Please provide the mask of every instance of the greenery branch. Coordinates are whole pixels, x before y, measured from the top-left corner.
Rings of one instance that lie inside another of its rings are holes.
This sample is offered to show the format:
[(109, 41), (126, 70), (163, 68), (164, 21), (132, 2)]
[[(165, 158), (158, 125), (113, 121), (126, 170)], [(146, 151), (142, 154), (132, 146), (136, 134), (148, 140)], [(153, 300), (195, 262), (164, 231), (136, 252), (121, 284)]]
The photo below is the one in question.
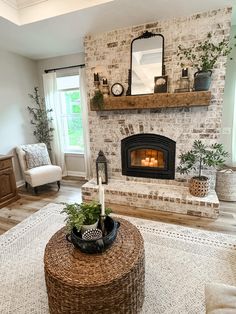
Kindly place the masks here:
[(177, 170), (182, 174), (188, 174), (191, 170), (198, 171), (198, 179), (204, 178), (202, 176), (202, 171), (204, 166), (211, 167), (215, 168), (224, 165), (225, 159), (229, 154), (223, 149), (223, 145), (215, 143), (208, 147), (208, 146), (204, 144), (199, 140), (195, 140), (192, 149), (185, 153), (181, 153), (179, 157), (180, 157), (180, 164)]
[(104, 105), (104, 97), (101, 91), (100, 90), (96, 90), (98, 91), (95, 91), (95, 93), (92, 99), (92, 103), (93, 107), (94, 107), (100, 110), (103, 109)]
[[(211, 33), (207, 33), (207, 38), (203, 42), (199, 41), (198, 43), (193, 45), (192, 47), (186, 48), (181, 45), (178, 46), (177, 57), (178, 55), (181, 62), (181, 66), (184, 67), (188, 65), (198, 69), (200, 71), (208, 71), (213, 69), (219, 57), (226, 56), (230, 53), (232, 49), (229, 45), (229, 41), (225, 38), (221, 41), (217, 43), (212, 42), (213, 35)], [(236, 36), (233, 37), (236, 39)]]
[(29, 106), (27, 107), (29, 112), (32, 116), (31, 123), (34, 127), (33, 134), (36, 138), (38, 142), (42, 142), (46, 144), (49, 151), (51, 150), (51, 146), (50, 144), (53, 139), (53, 133), (54, 129), (50, 126), (53, 119), (49, 117), (49, 115), (52, 111), (52, 109), (46, 109), (45, 107), (45, 103), (44, 99), (41, 99), (41, 98), (38, 91), (38, 87), (34, 87), (34, 91), (33, 94), (29, 94), (29, 96), (35, 104), (37, 106), (31, 107)]

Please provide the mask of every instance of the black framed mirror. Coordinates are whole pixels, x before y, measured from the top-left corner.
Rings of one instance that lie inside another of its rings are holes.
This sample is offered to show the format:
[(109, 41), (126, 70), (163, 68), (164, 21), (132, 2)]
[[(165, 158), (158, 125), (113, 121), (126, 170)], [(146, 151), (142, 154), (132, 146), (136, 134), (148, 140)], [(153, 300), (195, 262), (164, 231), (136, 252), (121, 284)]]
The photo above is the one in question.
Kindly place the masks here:
[(129, 91), (126, 95), (134, 95), (149, 94), (154, 92), (154, 77), (165, 75), (164, 64), (164, 36), (160, 34), (155, 34), (151, 32), (147, 31), (140, 36), (132, 40), (131, 45), (131, 58), (129, 78)]

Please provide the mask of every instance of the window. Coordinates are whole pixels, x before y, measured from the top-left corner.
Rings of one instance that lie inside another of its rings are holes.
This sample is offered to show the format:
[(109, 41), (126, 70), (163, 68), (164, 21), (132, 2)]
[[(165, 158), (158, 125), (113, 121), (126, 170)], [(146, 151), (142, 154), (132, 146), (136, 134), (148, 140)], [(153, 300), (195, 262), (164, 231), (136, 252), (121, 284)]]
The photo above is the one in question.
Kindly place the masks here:
[(62, 126), (63, 130), (62, 131), (63, 136), (64, 152), (73, 152), (82, 153), (84, 152), (83, 129), (82, 122), (81, 103), (79, 83), (79, 75), (72, 75), (74, 76), (57, 77), (57, 88), (59, 92), (60, 102), (60, 109)]

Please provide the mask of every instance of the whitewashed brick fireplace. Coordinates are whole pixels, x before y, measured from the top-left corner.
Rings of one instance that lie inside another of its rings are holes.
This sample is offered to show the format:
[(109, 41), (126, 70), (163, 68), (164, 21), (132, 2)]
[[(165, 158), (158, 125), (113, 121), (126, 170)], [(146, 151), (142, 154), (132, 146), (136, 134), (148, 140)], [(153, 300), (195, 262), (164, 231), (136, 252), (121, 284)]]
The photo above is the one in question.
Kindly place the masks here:
[[(103, 151), (108, 160), (109, 178), (113, 180), (138, 181), (144, 183), (175, 184), (169, 182), (153, 179), (133, 178), (122, 175), (121, 158), (121, 142), (124, 138), (141, 133), (146, 133), (160, 135), (171, 139), (176, 142), (176, 167), (178, 163), (178, 157), (180, 153), (190, 149), (194, 141), (199, 139), (210, 144), (218, 142), (221, 123), (225, 77), (225, 66), (226, 58), (221, 58), (218, 63), (213, 73), (211, 89), (212, 96), (210, 106), (174, 109), (169, 108), (157, 109), (103, 111), (89, 111), (90, 137), (90, 142), (92, 158), (93, 173), (96, 177), (95, 162), (99, 150)], [(178, 86), (178, 80), (181, 75), (181, 69), (176, 52), (179, 44), (187, 47), (197, 42), (205, 39), (208, 32), (213, 32), (215, 40), (220, 41), (224, 38), (229, 38), (230, 30), (231, 8), (224, 8), (191, 16), (155, 22), (116, 30), (106, 33), (92, 35), (85, 38), (85, 59), (87, 75), (88, 95), (88, 101), (93, 95), (94, 91), (93, 74), (97, 66), (103, 67), (103, 74), (108, 80), (110, 86), (116, 82), (121, 82), (127, 88), (128, 69), (130, 68), (130, 46), (132, 39), (139, 36), (146, 30), (164, 35), (165, 41), (165, 50), (164, 61), (166, 72), (168, 76), (168, 91), (173, 92)], [(175, 182), (177, 186), (185, 187), (183, 183)], [(182, 178), (179, 173), (174, 174), (177, 179)], [(219, 202), (214, 199), (212, 204)], [(192, 71), (189, 76), (194, 76)], [(211, 206), (217, 208), (218, 205)], [(87, 193), (88, 189), (83, 191)]]

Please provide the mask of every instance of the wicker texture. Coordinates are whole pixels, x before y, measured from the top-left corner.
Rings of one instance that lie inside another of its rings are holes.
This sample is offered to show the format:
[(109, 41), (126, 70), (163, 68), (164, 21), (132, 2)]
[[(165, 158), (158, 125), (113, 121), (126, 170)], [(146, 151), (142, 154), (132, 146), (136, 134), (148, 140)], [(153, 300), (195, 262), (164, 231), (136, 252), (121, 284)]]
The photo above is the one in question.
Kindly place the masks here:
[(136, 227), (126, 220), (119, 219), (121, 225), (118, 232), (116, 240), (110, 249), (102, 254), (91, 255), (82, 253), (65, 239), (66, 230), (63, 228), (52, 237), (46, 246), (44, 258), (46, 286), (47, 286), (50, 314), (68, 313), (72, 314), (107, 313), (120, 313), (127, 314), (140, 312), (144, 301), (144, 281), (145, 277), (144, 260), (144, 249), (142, 236)]
[(216, 192), (219, 199), (219, 200), (228, 201), (236, 201), (236, 171), (234, 171), (230, 169), (225, 169), (227, 170), (217, 171), (216, 176)]
[(209, 193), (210, 189), (210, 183), (209, 179), (205, 180), (200, 180), (197, 178), (193, 178), (195, 177), (191, 178), (189, 189), (190, 193), (194, 196), (200, 197), (204, 197)]

